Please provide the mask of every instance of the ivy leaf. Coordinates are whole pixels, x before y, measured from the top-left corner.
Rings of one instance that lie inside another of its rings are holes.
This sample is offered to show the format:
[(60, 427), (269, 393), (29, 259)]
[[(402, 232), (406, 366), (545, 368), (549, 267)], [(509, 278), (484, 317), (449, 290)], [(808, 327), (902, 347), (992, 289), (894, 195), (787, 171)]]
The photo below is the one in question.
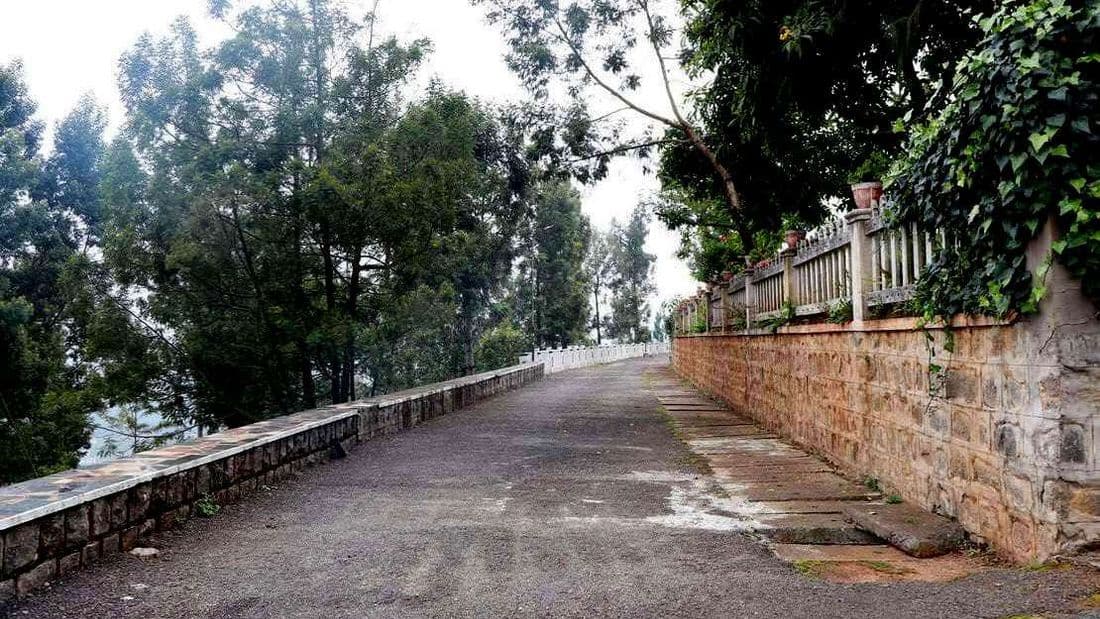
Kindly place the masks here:
[(1051, 140), (1057, 131), (1057, 127), (1054, 127), (1042, 132), (1035, 132), (1030, 135), (1029, 140), (1034, 150), (1038, 152)]
[(968, 223), (973, 223), (974, 221), (980, 213), (980, 204), (975, 204), (972, 208), (968, 216)]
[(1028, 158), (1028, 154), (1025, 152), (1021, 153), (1017, 153), (1010, 155), (1011, 163), (1012, 161), (1013, 172), (1018, 172), (1020, 168), (1024, 165)]

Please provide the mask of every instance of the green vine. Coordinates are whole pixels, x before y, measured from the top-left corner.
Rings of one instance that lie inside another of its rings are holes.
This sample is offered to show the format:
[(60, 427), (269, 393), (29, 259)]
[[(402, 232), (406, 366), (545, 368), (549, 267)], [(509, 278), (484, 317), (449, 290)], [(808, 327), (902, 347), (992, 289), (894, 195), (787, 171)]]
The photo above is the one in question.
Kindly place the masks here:
[(935, 119), (910, 129), (908, 156), (896, 165), (890, 191), (899, 206), (895, 217), (902, 223), (914, 223), (926, 230), (946, 230), (948, 241), (917, 286), (917, 301), (926, 319), (971, 312), (1003, 317), (1013, 311), (1034, 313), (1046, 291), (1044, 280), (1050, 261), (1030, 272), (1025, 251), (1053, 216), (1060, 236), (1053, 246), (1055, 257), (1081, 282), (1085, 294), (1096, 301), (1100, 296), (1100, 129), (1094, 125), (1100, 97), (1100, 0), (1072, 3), (1061, 0), (1034, 0), (1008, 4), (979, 22), (986, 37), (957, 67), (957, 78), (945, 94), (951, 101)]

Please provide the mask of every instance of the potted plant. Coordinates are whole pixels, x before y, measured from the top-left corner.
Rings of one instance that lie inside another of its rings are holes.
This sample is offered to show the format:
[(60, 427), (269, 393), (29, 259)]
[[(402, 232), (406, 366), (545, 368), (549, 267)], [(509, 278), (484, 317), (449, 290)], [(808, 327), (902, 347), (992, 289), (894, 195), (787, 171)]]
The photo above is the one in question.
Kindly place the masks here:
[(788, 229), (785, 234), (785, 240), (788, 248), (795, 249), (799, 243), (806, 237), (806, 231), (801, 229)]
[(858, 209), (870, 209), (879, 202), (883, 195), (883, 187), (882, 180), (889, 168), (889, 164), (885, 156), (880, 152), (876, 151), (869, 155), (849, 177), (853, 199)]

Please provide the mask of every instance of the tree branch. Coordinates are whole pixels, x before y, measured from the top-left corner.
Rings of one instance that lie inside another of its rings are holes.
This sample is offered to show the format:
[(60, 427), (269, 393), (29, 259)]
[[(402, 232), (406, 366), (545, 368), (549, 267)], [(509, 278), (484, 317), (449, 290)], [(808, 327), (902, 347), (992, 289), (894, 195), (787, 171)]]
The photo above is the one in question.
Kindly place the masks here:
[(598, 85), (629, 108), (649, 118), (673, 128), (682, 128), (680, 123), (644, 108), (630, 100), (608, 84), (594, 71), (585, 59), (579, 49), (570, 38), (560, 20), (555, 17), (554, 22), (561, 34), (557, 37), (568, 46), (589, 77)]

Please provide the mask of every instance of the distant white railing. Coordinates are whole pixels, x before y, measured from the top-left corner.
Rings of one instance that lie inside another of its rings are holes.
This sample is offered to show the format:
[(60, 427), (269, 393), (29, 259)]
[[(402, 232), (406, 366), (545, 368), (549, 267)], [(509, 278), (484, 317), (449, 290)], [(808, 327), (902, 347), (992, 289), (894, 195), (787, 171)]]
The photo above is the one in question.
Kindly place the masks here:
[(613, 362), (624, 359), (669, 354), (670, 349), (668, 342), (653, 342), (638, 344), (619, 344), (590, 347), (573, 347), (557, 349), (541, 349), (520, 355), (519, 364), (544, 363), (544, 373), (553, 373), (566, 370)]
[[(941, 231), (927, 232), (910, 225), (892, 226), (886, 223), (882, 208), (855, 210), (833, 219), (810, 231), (793, 247), (786, 247), (777, 257), (724, 282), (711, 285), (680, 305), (677, 323), (680, 333), (752, 329), (754, 323), (773, 318), (792, 309), (795, 316), (827, 315), (843, 303), (851, 302), (852, 320), (862, 321), (872, 307), (898, 304), (911, 298), (916, 282), (941, 251), (951, 247), (951, 238)], [(700, 318), (706, 321), (705, 330), (699, 327)]]

